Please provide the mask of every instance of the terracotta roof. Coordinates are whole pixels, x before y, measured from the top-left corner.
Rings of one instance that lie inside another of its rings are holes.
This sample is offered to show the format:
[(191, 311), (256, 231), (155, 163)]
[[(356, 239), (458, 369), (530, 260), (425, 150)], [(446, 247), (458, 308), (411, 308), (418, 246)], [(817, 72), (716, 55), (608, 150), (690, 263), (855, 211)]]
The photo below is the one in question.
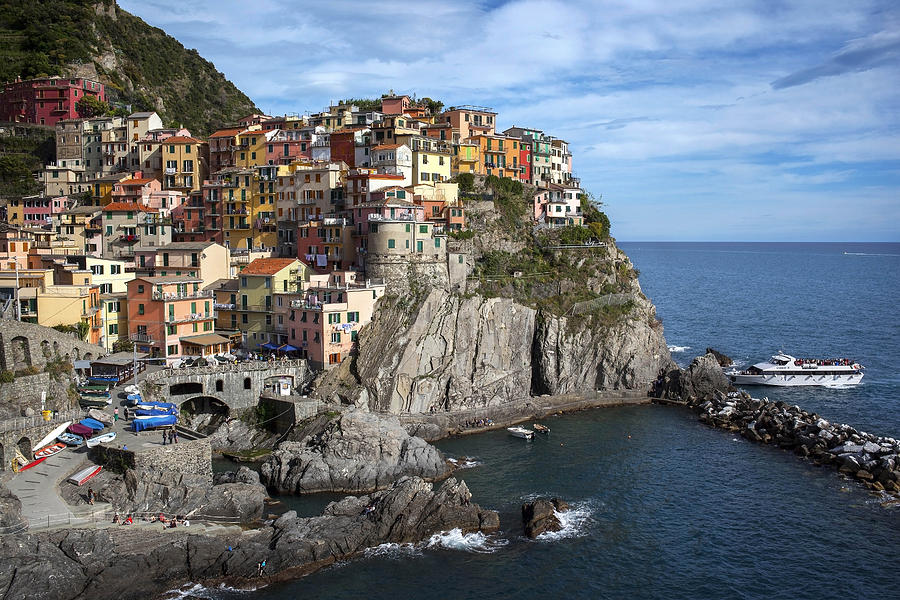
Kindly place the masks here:
[(220, 130), (215, 132), (209, 136), (210, 138), (225, 137), (231, 137), (242, 132), (246, 129), (242, 127), (243, 128), (232, 128)]
[(167, 138), (162, 142), (165, 144), (189, 144), (202, 143), (202, 140), (197, 139), (192, 137), (182, 136), (173, 136)]
[(151, 182), (156, 179), (150, 178), (135, 178), (131, 179), (128, 179), (118, 182), (123, 185), (139, 185), (137, 184), (143, 185)]
[(382, 144), (374, 147), (374, 150), (381, 150), (394, 149), (399, 148), (399, 147), (404, 144)]
[(98, 210), (102, 210), (104, 212), (138, 212), (157, 213), (158, 209), (145, 206), (145, 205), (133, 202), (113, 202), (103, 207), (98, 207)]
[(237, 274), (242, 275), (273, 275), (285, 268), (295, 263), (298, 259), (286, 258), (260, 258), (253, 261), (246, 267)]

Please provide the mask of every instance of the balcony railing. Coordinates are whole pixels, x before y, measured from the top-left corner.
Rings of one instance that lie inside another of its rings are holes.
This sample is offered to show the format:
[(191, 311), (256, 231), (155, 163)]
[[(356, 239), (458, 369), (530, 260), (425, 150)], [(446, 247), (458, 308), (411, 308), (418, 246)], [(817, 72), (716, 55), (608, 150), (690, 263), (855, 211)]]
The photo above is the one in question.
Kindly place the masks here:
[(198, 291), (184, 293), (176, 292), (164, 292), (154, 291), (151, 297), (155, 300), (179, 300), (188, 299), (211, 298), (215, 295), (212, 290), (196, 290)]
[(213, 312), (189, 313), (182, 315), (166, 315), (166, 323), (173, 323), (197, 321), (215, 319), (217, 315), (214, 310)]
[(375, 213), (368, 216), (368, 220), (371, 222), (392, 221), (406, 221), (415, 222), (416, 220), (414, 215), (404, 214), (399, 214), (392, 217), (379, 214)]
[(152, 343), (154, 342), (152, 335), (144, 333), (133, 333), (130, 337), (131, 341), (135, 342)]
[(272, 305), (246, 304), (239, 304), (236, 309), (236, 310), (252, 312), (270, 312), (274, 309)]
[(237, 307), (235, 303), (215, 303), (214, 308), (218, 310), (233, 310)]
[(164, 171), (165, 175), (172, 175), (176, 174), (177, 169), (175, 168), (170, 167), (166, 167)]

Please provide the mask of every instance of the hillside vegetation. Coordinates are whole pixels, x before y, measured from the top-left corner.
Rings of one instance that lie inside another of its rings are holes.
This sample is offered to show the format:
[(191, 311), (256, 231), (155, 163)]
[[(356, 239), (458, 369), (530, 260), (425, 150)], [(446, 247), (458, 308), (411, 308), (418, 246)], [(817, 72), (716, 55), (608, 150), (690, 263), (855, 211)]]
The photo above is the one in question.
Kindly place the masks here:
[(0, 0), (0, 80), (9, 81), (16, 77), (29, 78), (44, 75), (80, 76), (99, 79), (107, 86), (112, 103), (130, 104), (133, 110), (156, 110), (167, 125), (184, 125), (196, 135), (205, 135), (217, 128), (258, 110), (250, 99), (240, 91), (195, 50), (186, 48), (171, 36), (118, 7), (113, 0), (46, 0), (26, 2), (19, 0)]

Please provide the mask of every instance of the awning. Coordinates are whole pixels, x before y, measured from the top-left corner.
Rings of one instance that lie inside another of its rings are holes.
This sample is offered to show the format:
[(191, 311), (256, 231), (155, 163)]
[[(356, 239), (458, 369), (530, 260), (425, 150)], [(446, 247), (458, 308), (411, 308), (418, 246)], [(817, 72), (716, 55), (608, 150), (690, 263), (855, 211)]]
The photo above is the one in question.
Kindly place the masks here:
[(218, 344), (225, 344), (230, 343), (231, 340), (220, 335), (216, 334), (204, 334), (195, 336), (183, 337), (179, 340), (184, 343), (201, 346), (205, 347)]
[(91, 369), (91, 361), (87, 360), (74, 360), (74, 368), (79, 370), (84, 369)]
[(289, 344), (285, 344), (281, 346), (277, 349), (283, 352), (294, 352), (299, 350), (295, 347)]
[(260, 344), (261, 347), (267, 349), (272, 350), (276, 350), (280, 347), (277, 345), (269, 342), (265, 342), (267, 343)]

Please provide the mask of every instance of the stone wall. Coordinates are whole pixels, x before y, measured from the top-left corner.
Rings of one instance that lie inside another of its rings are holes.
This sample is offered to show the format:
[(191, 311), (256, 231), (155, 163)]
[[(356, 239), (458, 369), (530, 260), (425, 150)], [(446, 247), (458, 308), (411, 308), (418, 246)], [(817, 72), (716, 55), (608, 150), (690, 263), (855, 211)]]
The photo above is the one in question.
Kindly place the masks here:
[(292, 378), (294, 390), (301, 387), (312, 377), (305, 359), (272, 363), (261, 361), (231, 365), (177, 369), (167, 369), (150, 374), (140, 384), (145, 398), (167, 401), (179, 404), (199, 398), (213, 399), (227, 406), (230, 414), (255, 407), (260, 397), (272, 383), (283, 377)]
[(44, 405), (47, 410), (63, 410), (76, 406), (75, 402), (69, 398), (68, 391), (71, 381), (69, 374), (62, 375), (57, 379), (53, 378), (48, 372), (43, 372), (35, 375), (17, 377), (14, 381), (7, 383), (0, 383), (0, 418), (26, 415), (27, 413), (38, 414), (41, 409), (41, 400), (42, 392), (46, 392), (46, 400)]
[(449, 290), (450, 280), (446, 255), (438, 257), (424, 256), (400, 256), (369, 253), (366, 260), (366, 271), (367, 277), (384, 280), (387, 294), (404, 294), (409, 292), (412, 285), (425, 286)]
[(48, 361), (58, 357), (72, 361), (84, 359), (89, 360), (102, 356), (105, 352), (102, 347), (78, 340), (72, 334), (65, 334), (50, 328), (26, 322), (3, 319), (0, 322), (0, 370), (18, 371), (32, 366), (42, 370)]
[(115, 472), (121, 472), (127, 469), (165, 474), (191, 474), (205, 477), (212, 485), (212, 452), (210, 442), (206, 439), (181, 441), (180, 443), (146, 447), (137, 452), (133, 449), (125, 450), (120, 448), (99, 446), (91, 449), (89, 455), (91, 459)]
[(21, 445), (23, 455), (29, 457), (32, 446), (41, 440), (59, 425), (67, 420), (73, 420), (81, 417), (81, 411), (77, 409), (66, 411), (61, 411), (56, 418), (48, 422), (43, 420), (40, 415), (28, 418), (11, 418), (0, 421), (0, 467), (0, 471), (12, 469), (12, 462), (16, 455), (16, 447)]

